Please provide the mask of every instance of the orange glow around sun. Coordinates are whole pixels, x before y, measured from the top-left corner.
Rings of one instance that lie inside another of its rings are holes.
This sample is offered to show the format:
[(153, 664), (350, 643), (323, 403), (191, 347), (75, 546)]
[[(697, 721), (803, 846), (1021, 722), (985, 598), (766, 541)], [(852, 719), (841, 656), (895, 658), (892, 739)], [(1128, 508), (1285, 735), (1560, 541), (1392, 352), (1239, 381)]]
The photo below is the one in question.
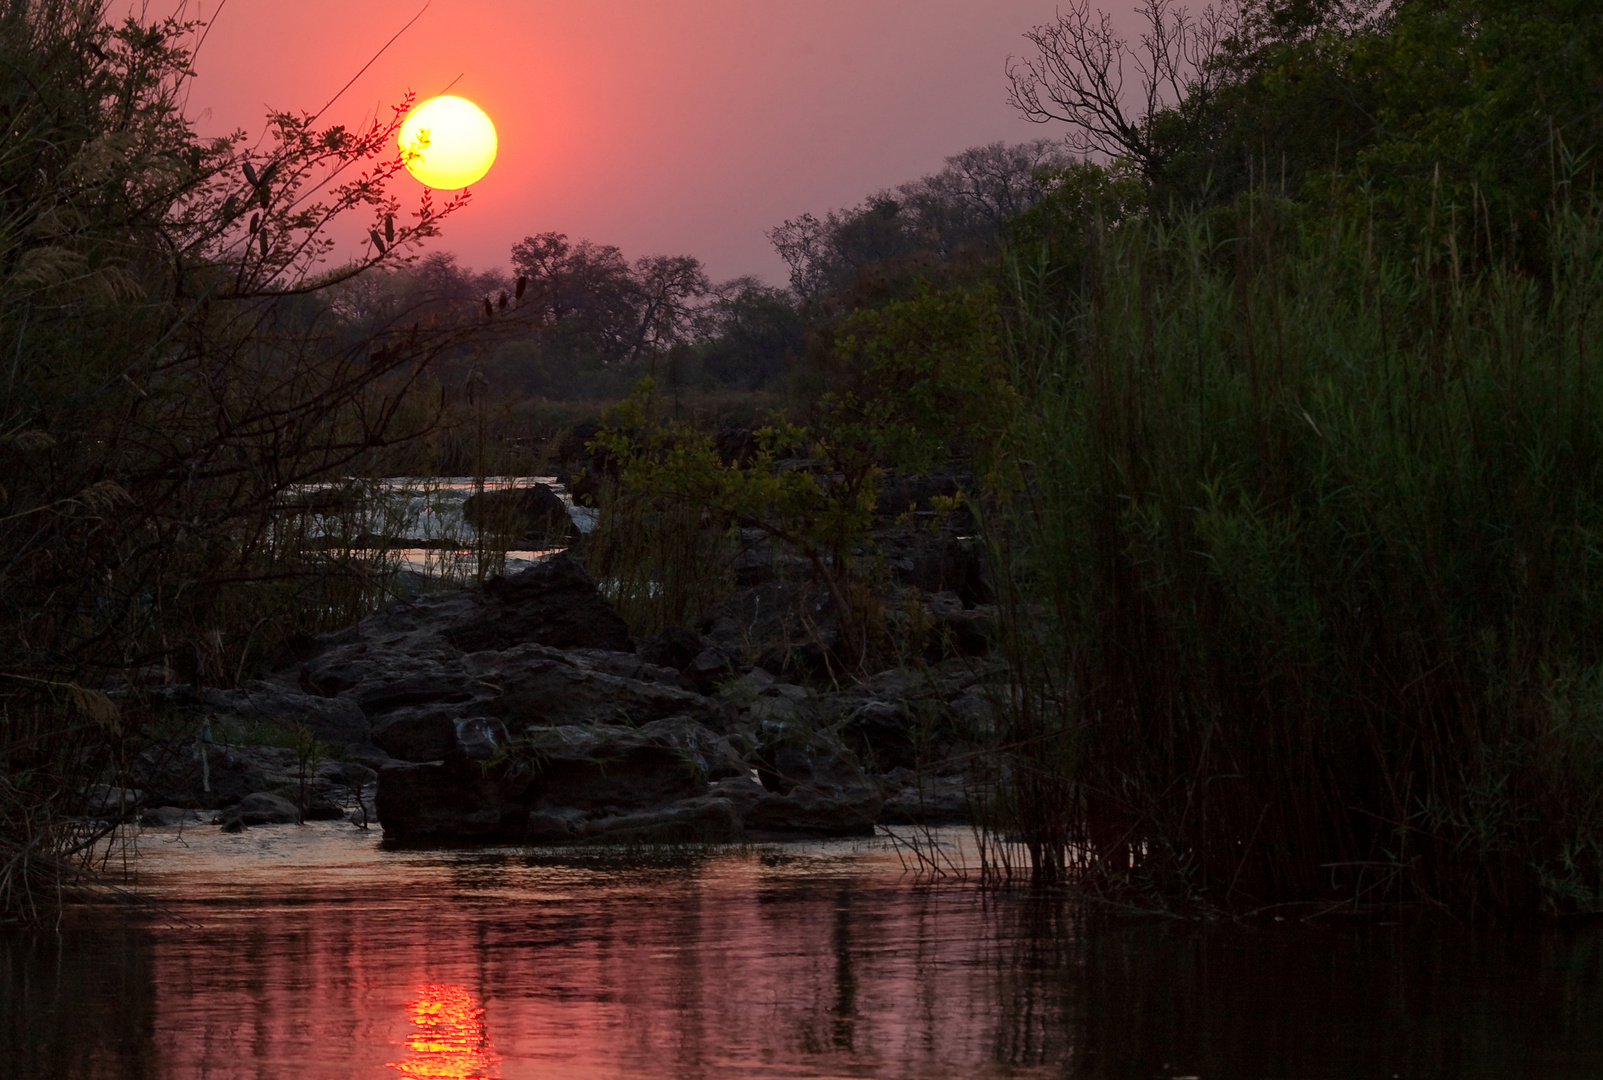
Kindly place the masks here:
[(418, 105), (404, 119), (398, 136), (402, 156), (408, 170), (420, 181), (429, 187), (450, 190), (463, 188), (479, 180), (488, 172), (496, 157), (498, 146), (496, 131), (488, 116), (471, 101), (452, 95), (441, 95)]
[(408, 1018), (416, 1029), (406, 1040), (408, 1055), (404, 1061), (388, 1063), (406, 1080), (486, 1080), (494, 1076), (500, 1059), (493, 1052), (483, 1020), (484, 1009), (464, 986), (432, 984), (421, 987), (417, 998), (406, 1006)]

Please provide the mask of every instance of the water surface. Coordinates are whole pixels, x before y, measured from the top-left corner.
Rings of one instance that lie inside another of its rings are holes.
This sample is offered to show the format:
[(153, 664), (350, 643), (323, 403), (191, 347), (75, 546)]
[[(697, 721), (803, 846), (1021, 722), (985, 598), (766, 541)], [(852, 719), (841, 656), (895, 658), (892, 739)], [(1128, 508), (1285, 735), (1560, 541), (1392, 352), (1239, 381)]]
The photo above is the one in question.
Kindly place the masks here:
[(156, 1078), (1043, 1077), (1575, 1077), (1603, 1075), (1603, 935), (1591, 927), (1513, 934), (1414, 925), (1201, 927), (1164, 921), (1078, 917), (1057, 903), (918, 878), (883, 842), (836, 843), (717, 853), (431, 852), (383, 850), (374, 834), (339, 823), (256, 829), (240, 835), (149, 830), (142, 841), (140, 886), (160, 905), (153, 913), (77, 912), (58, 933), (0, 935), (0, 1075), (21, 1078)]

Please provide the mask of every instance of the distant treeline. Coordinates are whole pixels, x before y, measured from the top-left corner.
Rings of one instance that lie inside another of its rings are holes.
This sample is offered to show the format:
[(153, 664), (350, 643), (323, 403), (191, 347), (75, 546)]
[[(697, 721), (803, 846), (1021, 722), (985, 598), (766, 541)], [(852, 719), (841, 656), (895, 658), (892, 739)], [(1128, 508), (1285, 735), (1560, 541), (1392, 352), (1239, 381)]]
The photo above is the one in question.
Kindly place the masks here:
[(630, 261), (618, 247), (548, 231), (513, 244), (508, 268), (470, 271), (445, 252), (431, 252), (412, 264), (365, 275), (329, 293), (326, 300), (357, 334), (410, 322), (480, 322), (494, 329), (489, 338), (435, 361), (434, 374), (446, 387), (463, 386), (473, 371), (499, 396), (600, 401), (624, 398), (643, 374), (670, 388), (743, 391), (777, 387), (808, 356), (810, 324), (857, 303), (865, 282), (923, 272), (949, 259), (976, 265), (995, 263), (1007, 223), (1047, 194), (1049, 173), (1071, 162), (1062, 141), (1040, 140), (1022, 145), (991, 144), (957, 154), (936, 174), (875, 194), (856, 207), (786, 221), (769, 235), (791, 270), (791, 289), (773, 287), (749, 276), (715, 284), (694, 255), (648, 256)]

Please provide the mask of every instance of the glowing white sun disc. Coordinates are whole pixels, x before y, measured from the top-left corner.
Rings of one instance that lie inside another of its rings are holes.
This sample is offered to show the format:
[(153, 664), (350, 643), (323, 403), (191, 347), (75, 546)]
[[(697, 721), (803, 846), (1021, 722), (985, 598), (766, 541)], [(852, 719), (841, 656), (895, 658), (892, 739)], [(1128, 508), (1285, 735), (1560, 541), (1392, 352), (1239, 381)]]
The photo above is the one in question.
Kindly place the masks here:
[(421, 182), (433, 188), (452, 190), (463, 188), (481, 179), (489, 170), (496, 157), (498, 143), (495, 129), (488, 116), (471, 101), (452, 95), (441, 95), (420, 104), (407, 115), (400, 128), (399, 143), (406, 168)]

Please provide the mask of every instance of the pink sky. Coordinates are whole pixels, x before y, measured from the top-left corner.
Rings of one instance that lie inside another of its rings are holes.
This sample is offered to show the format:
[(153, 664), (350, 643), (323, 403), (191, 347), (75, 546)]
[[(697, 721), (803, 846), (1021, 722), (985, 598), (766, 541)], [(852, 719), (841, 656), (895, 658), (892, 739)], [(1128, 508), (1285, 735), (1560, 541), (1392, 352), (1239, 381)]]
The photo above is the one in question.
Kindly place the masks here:
[[(412, 89), (423, 99), (446, 88), (480, 103), (498, 126), (501, 148), (495, 169), (474, 188), (474, 203), (449, 224), (441, 245), (475, 268), (505, 266), (513, 242), (548, 229), (619, 246), (629, 258), (658, 253), (698, 255), (717, 279), (752, 273), (781, 284), (786, 276), (763, 233), (786, 218), (856, 203), (868, 193), (939, 169), (945, 157), (974, 144), (1062, 134), (1024, 122), (1006, 105), (1005, 60), (1028, 49), (1022, 32), (1053, 17), (1056, 0), (490, 0), (436, 0), (329, 112), (329, 122), (354, 123)], [(198, 58), (189, 109), (206, 134), (242, 127), (256, 132), (267, 109), (316, 110), (422, 7), (422, 0), (225, 0)], [(217, 0), (200, 0), (188, 9), (203, 19), (217, 11)]]

